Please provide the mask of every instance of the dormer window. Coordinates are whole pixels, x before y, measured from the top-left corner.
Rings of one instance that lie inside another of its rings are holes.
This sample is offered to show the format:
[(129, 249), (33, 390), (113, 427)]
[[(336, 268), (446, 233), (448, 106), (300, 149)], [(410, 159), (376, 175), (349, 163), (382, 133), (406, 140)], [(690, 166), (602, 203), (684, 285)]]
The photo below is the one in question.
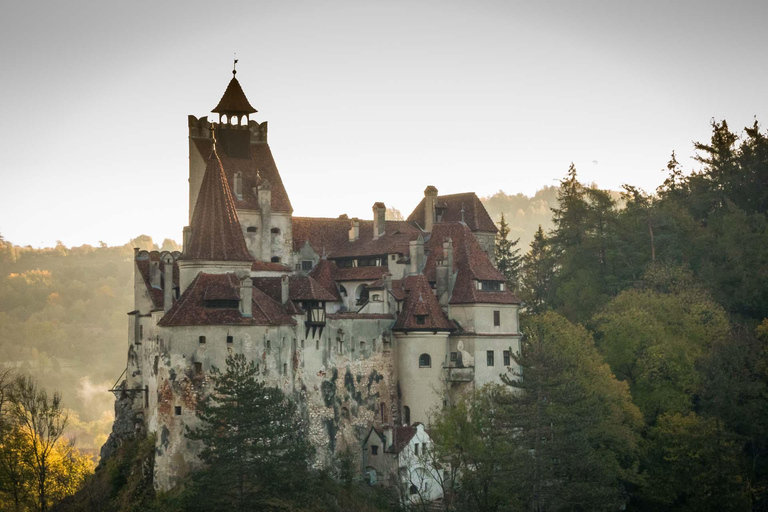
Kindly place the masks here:
[(416, 323), (418, 325), (425, 325), (426, 323), (426, 315), (415, 315)]
[(482, 281), (478, 281), (478, 290), (485, 291), (504, 291), (504, 283), (499, 281), (488, 281), (484, 280)]

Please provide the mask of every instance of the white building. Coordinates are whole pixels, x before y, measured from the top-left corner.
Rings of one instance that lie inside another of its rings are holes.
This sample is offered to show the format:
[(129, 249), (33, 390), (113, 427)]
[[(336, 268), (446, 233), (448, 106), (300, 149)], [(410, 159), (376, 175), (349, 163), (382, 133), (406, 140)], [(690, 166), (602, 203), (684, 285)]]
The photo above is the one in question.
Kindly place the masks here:
[(295, 217), (267, 141), (267, 123), (249, 119), (255, 112), (234, 76), (215, 110), (217, 121), (189, 116), (189, 226), (184, 228), (183, 253), (135, 252), (135, 308), (130, 314), (127, 373), (117, 405), (118, 415), (113, 435), (102, 452), (107, 454), (134, 425), (157, 434), (155, 485), (168, 489), (198, 464), (197, 449), (184, 437), (185, 427), (196, 425), (195, 404), (211, 388), (206, 376), (212, 365), (223, 369), (228, 353), (243, 353), (258, 364), (264, 379), (293, 396), (310, 422), (312, 439), (324, 460), (344, 445), (358, 448), (372, 424), (379, 428), (429, 422), (429, 413), (441, 407), (452, 395), (494, 381), (512, 364), (509, 352), (519, 350), (518, 300), (508, 289), (492, 261), (495, 226), (474, 192), (441, 197), (432, 185), (406, 221), (387, 221), (384, 203), (374, 202), (372, 220), (349, 219), (345, 214), (335, 219)]

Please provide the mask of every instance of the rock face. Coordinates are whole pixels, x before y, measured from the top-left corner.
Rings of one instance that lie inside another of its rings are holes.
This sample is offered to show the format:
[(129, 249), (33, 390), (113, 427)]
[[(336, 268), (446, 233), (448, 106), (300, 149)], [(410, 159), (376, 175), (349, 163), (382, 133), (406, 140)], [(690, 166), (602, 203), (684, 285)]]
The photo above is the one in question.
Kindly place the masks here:
[(104, 466), (105, 462), (114, 455), (117, 450), (124, 442), (146, 436), (146, 431), (142, 407), (143, 393), (139, 392), (126, 391), (126, 380), (117, 387), (122, 391), (116, 391), (115, 412), (115, 420), (109, 437), (100, 450), (100, 457), (99, 468)]

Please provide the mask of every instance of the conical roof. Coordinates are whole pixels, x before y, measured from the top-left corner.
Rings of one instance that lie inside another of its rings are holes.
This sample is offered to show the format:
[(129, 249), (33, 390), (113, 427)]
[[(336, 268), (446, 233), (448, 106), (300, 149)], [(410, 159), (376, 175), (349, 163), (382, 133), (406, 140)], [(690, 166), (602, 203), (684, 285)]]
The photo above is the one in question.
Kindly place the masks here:
[(214, 147), (213, 153), (208, 161), (191, 221), (191, 232), (188, 244), (184, 249), (183, 259), (192, 260), (221, 261), (253, 261), (247, 248), (238, 218), (233, 198), (220, 160)]
[(217, 106), (211, 112), (222, 114), (249, 114), (258, 112), (251, 105), (245, 95), (237, 79), (233, 76)]

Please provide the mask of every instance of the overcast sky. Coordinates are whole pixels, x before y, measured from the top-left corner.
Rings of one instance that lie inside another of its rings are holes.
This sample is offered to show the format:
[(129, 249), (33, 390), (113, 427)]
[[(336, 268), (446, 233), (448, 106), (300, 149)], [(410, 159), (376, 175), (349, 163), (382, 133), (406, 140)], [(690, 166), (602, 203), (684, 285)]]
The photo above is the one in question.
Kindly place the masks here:
[(0, 103), (4, 119), (0, 126), (0, 235), (20, 245), (123, 243), (140, 234), (180, 240), (188, 209), (188, 158), (187, 115), (205, 116), (218, 102), (231, 76), (233, 54), (237, 52), (239, 79), (260, 121), (268, 120), (271, 147), (297, 216), (372, 216), (371, 205), (379, 200), (408, 214), (431, 184), (444, 194), (472, 190), (482, 196), (497, 192), (533, 194), (539, 187), (556, 184), (573, 161), (583, 181), (614, 189), (628, 182), (652, 191), (663, 181), (665, 165), (673, 149), (687, 170), (694, 169), (692, 141), (709, 139), (711, 118), (726, 119), (737, 132), (755, 119), (768, 123), (768, 67), (766, 63), (768, 2), (638, 1), (344, 1), (141, 2), (31, 0), (4, 3), (0, 36)]

